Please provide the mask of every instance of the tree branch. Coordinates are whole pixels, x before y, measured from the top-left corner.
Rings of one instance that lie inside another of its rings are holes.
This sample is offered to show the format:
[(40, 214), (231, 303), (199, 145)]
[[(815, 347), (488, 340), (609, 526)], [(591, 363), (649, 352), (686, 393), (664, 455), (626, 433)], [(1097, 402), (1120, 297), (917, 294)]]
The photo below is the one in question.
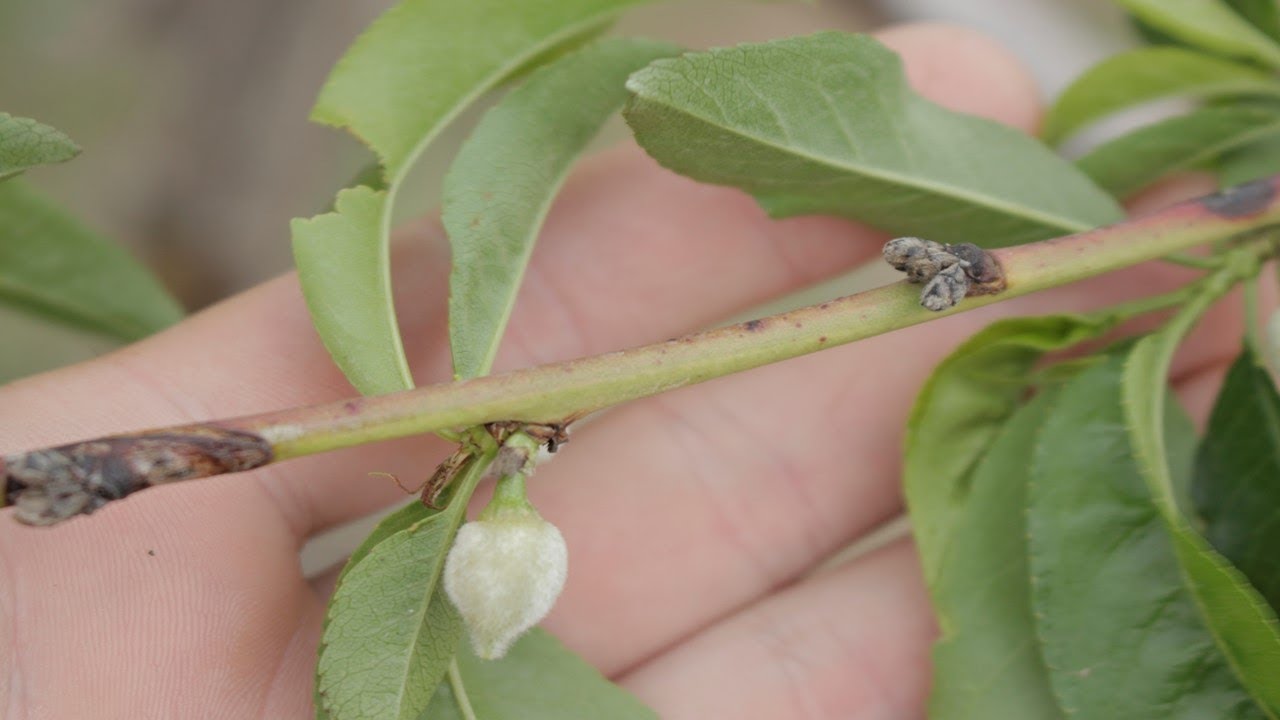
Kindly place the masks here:
[[(901, 282), (794, 311), (619, 352), (376, 397), (369, 397), (197, 425), (115, 437), (7, 456), (0, 463), (7, 503), (17, 504), (19, 521), (48, 525), (148, 486), (250, 468), (271, 462), (385, 439), (506, 421), (559, 426), (606, 407), (900, 329), (939, 317), (1062, 285), (1280, 224), (1280, 175), (1170, 207), (1158, 214), (1083, 233), (990, 252), (1003, 271), (1006, 287), (998, 293), (965, 298), (957, 307), (938, 313), (920, 307), (918, 287)], [(162, 438), (223, 433), (241, 445), (248, 438), (266, 450), (255, 455), (253, 464), (223, 462), (224, 448), (188, 444), (181, 453), (165, 446)], [(107, 443), (122, 460), (110, 465), (112, 477), (104, 479), (102, 462), (85, 462), (86, 450)]]

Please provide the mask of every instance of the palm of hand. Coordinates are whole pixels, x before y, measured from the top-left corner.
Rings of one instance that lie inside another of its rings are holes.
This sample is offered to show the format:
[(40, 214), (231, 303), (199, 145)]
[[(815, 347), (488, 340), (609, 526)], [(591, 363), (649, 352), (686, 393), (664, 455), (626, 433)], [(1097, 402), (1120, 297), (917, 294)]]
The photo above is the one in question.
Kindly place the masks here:
[[(823, 559), (900, 511), (898, 447), (911, 398), (930, 368), (958, 341), (997, 315), (1079, 309), (1168, 289), (1187, 277), (1176, 267), (1149, 267), (906, 331), (623, 407), (576, 434), (573, 446), (531, 484), (533, 501), (569, 540), (573, 572), (548, 628), (667, 717), (915, 717), (922, 714), (934, 628), (910, 542), (903, 539), (853, 561), (814, 572)], [(400, 495), (391, 483), (363, 479), (372, 468), (421, 477), (448, 452), (440, 441), (414, 440), (297, 461), (253, 473), (153, 491), (52, 531), (0, 523), (0, 707), (13, 720), (82, 717), (311, 717), (312, 674), (324, 603), (333, 577), (304, 578), (297, 550), (314, 533), (385, 506)], [(499, 369), (594, 353), (686, 332), (876, 256), (883, 236), (839, 220), (811, 218), (770, 223), (746, 197), (675, 178), (628, 148), (590, 161), (569, 185), (549, 222), (513, 321)], [(17, 450), (119, 431), (327, 401), (350, 393), (311, 331), (296, 281), (286, 276), (211, 309), (168, 333), (93, 363), (16, 383), (0, 391), (0, 448)], [(902, 53), (917, 87), (940, 102), (1029, 129), (1037, 112), (1029, 84), (1007, 56), (972, 34), (936, 26), (891, 30), (883, 39)], [(442, 319), (445, 259), (437, 227), (427, 225), (406, 236), (396, 263), (402, 323), (420, 381), (448, 378)], [(1177, 366), (1184, 400), (1201, 416), (1236, 335), (1235, 314), (1208, 321)]]

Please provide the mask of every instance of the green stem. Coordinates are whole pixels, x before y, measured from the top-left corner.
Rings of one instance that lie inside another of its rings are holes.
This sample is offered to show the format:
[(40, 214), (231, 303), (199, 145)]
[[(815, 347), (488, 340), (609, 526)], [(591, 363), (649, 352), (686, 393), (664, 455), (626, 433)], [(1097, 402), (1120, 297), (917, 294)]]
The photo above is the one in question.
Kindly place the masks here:
[(477, 720), (477, 716), (471, 704), (461, 676), (456, 657), (451, 661), (448, 671), (449, 684), (458, 710), (463, 720)]
[[(1267, 239), (1227, 253), (1223, 266), (1199, 281), (1193, 305), (1209, 294), (1206, 288), (1239, 270), (1240, 259), (1253, 252), (1251, 263), (1272, 249), (1265, 232), (1280, 225), (1280, 176), (1174, 206), (1154, 215), (1083, 233), (989, 252), (1001, 269), (1006, 286), (997, 293), (966, 298), (958, 306), (937, 314), (919, 306), (920, 287), (902, 282), (785, 313), (619, 352), (380, 396), (129, 435), (0, 457), (0, 479), (5, 480), (5, 501), (18, 504), (18, 518), (28, 523), (49, 524), (152, 485), (251, 469), (273, 461), (404, 436), (477, 427), (498, 421), (557, 426), (613, 405), (863, 339), (930, 320), (1063, 285), (1211, 243), (1223, 243), (1245, 235)], [(86, 475), (108, 459), (133, 473), (117, 473), (106, 489), (87, 483), (69, 496), (61, 475), (44, 469), (87, 462)], [(1177, 294), (1128, 304), (1128, 312), (1169, 306)], [(162, 452), (163, 464), (151, 457)]]
[[(1129, 363), (1140, 364), (1144, 371), (1131, 378), (1127, 367), (1125, 383), (1155, 383), (1159, 389), (1145, 392), (1133, 391), (1132, 396), (1146, 399), (1147, 407), (1129, 407), (1130, 416), (1141, 418), (1130, 425), (1134, 428), (1162, 427), (1165, 398), (1164, 386), (1177, 348), (1208, 309), (1240, 282), (1255, 278), (1260, 270), (1259, 253), (1266, 251), (1260, 247), (1233, 251), (1224, 256), (1224, 266), (1197, 284), (1197, 291), (1159, 331), (1141, 341), (1135, 348)], [(1135, 432), (1135, 446), (1156, 477), (1164, 478), (1170, 476), (1163, 432), (1147, 433)], [(1170, 483), (1162, 483), (1163, 501), (1172, 513), (1177, 506)]]
[(1265, 345), (1261, 331), (1260, 318), (1260, 305), (1259, 278), (1257, 274), (1253, 274), (1244, 281), (1245, 342), (1249, 345), (1255, 357), (1260, 358), (1265, 363)]
[(1221, 262), (1217, 256), (1199, 256), (1182, 253), (1173, 253), (1160, 259), (1168, 262), (1195, 269), (1208, 270), (1213, 270), (1221, 267)]
[(1091, 314), (1097, 317), (1115, 318), (1121, 321), (1140, 315), (1164, 310), (1181, 305), (1191, 298), (1198, 290), (1200, 282), (1194, 282), (1168, 293), (1127, 301), (1104, 309)]
[(561, 423), (609, 406), (851, 342), (1008, 299), (1067, 284), (1279, 223), (1280, 202), (1271, 201), (1250, 216), (1228, 217), (1211, 212), (1202, 201), (1190, 201), (1145, 218), (1070, 236), (992, 251), (1004, 272), (1008, 287), (998, 294), (968, 298), (951, 310), (936, 314), (918, 306), (918, 286), (898, 283), (786, 313), (629, 350), (400, 393), (229, 421), (222, 426), (261, 434), (271, 445), (277, 460), (386, 439), (505, 420), (533, 423)]

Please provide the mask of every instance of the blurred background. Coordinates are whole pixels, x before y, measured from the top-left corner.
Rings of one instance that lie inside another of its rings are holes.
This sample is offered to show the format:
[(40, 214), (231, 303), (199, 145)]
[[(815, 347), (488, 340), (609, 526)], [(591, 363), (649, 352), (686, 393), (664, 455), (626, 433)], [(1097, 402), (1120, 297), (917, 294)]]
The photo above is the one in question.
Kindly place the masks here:
[[(85, 153), (68, 165), (36, 169), (26, 177), (93, 227), (116, 240), (154, 270), (188, 309), (195, 310), (290, 268), (288, 222), (291, 217), (316, 214), (371, 159), (366, 150), (344, 133), (307, 123), (309, 108), (329, 68), (360, 30), (393, 1), (379, 0), (0, 0), (0, 110), (41, 120), (66, 131), (82, 145)], [(694, 49), (831, 29), (867, 30), (892, 21), (932, 19), (967, 24), (993, 34), (1031, 63), (1049, 97), (1084, 67), (1131, 42), (1126, 26), (1110, 0), (880, 0), (828, 0), (807, 4), (744, 2), (740, 0), (682, 0), (628, 12), (616, 32), (669, 39)], [(0, 382), (98, 354), (110, 346), (103, 341), (0, 310), (0, 334), (13, 339), (0, 354)], [(400, 201), (405, 215), (429, 212), (436, 202), (441, 174), (470, 123), (465, 117), (426, 157)], [(615, 142), (626, 134), (620, 121), (599, 142)]]

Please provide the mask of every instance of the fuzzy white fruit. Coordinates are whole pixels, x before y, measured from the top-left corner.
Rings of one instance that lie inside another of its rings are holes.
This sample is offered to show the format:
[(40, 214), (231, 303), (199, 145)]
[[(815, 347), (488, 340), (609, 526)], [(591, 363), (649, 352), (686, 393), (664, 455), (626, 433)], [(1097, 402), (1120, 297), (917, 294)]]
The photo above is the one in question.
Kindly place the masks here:
[(459, 529), (444, 568), (444, 588), (465, 621), (477, 657), (495, 659), (504, 656), (516, 639), (544, 618), (558, 598), (567, 577), (568, 555), (565, 541), (557, 528), (544, 520), (528, 505), (513, 507), (509, 505), (499, 508), (490, 507), (478, 520), (467, 523)]

